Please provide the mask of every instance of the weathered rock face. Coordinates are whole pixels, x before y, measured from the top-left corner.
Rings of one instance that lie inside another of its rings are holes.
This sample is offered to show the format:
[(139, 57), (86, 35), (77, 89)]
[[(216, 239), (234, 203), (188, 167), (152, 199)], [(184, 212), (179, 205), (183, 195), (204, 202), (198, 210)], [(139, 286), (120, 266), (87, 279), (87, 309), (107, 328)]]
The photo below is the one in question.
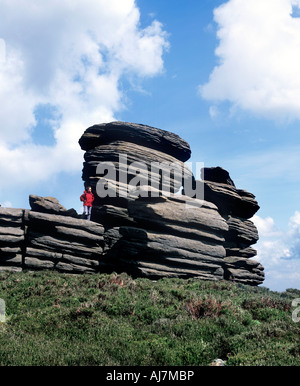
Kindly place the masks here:
[[(160, 151), (132, 143), (123, 141), (114, 141), (108, 144), (100, 145), (87, 151), (84, 156), (85, 159), (82, 178), (93, 186), (101, 179), (102, 175), (97, 173), (97, 167), (100, 163), (113, 163), (117, 178), (123, 172), (119, 169), (123, 167), (121, 155), (126, 156), (126, 165), (128, 169), (124, 183), (129, 184), (132, 179), (137, 176), (136, 171), (139, 167), (144, 166), (146, 171), (143, 174), (144, 185), (148, 185), (151, 172), (151, 180), (159, 189), (174, 192), (178, 191), (182, 184), (181, 178), (177, 181), (174, 177), (175, 172), (180, 176), (184, 174), (192, 179), (192, 174), (182, 161)], [(166, 174), (170, 172), (170, 186), (166, 184), (161, 176), (162, 172)], [(163, 168), (155, 170), (155, 163), (159, 163)], [(97, 200), (96, 204), (102, 204), (101, 200)], [(170, 164), (174, 167), (171, 171)], [(125, 157), (124, 164), (125, 166)]]
[[(177, 135), (173, 133), (144, 125), (121, 122), (113, 122), (93, 126), (87, 129), (78, 142), (85, 151), (82, 177), (86, 184), (90, 185), (95, 195), (95, 199), (92, 220), (101, 222), (106, 211), (111, 212), (117, 217), (106, 219), (118, 226), (120, 221), (131, 221), (128, 217), (127, 207), (130, 200), (137, 199), (129, 194), (131, 182), (138, 177), (142, 186), (150, 185), (163, 192), (178, 192), (182, 185), (183, 176), (192, 179), (193, 175), (184, 163), (190, 156), (191, 151), (189, 145)], [(116, 196), (101, 194), (97, 188), (101, 185), (103, 192), (113, 188), (116, 192)], [(113, 167), (112, 176), (105, 168), (105, 164)], [(107, 184), (102, 185), (104, 175)], [(103, 165), (102, 171), (98, 168), (99, 164)]]
[[(78, 142), (85, 151), (82, 177), (85, 183), (91, 185), (95, 198), (91, 221), (82, 220), (74, 209), (67, 210), (54, 198), (31, 195), (29, 199), (31, 210), (11, 209), (0, 208), (0, 269), (53, 269), (71, 273), (121, 272), (125, 271), (135, 276), (144, 276), (154, 279), (165, 277), (195, 278), (211, 280), (228, 280), (253, 285), (261, 284), (264, 279), (263, 266), (251, 258), (257, 254), (251, 246), (258, 241), (258, 232), (251, 219), (259, 208), (253, 194), (237, 188), (226, 170), (219, 168), (203, 168), (200, 184), (204, 193), (203, 201), (179, 193), (184, 181), (191, 181), (191, 185), (199, 184), (184, 163), (190, 156), (190, 146), (176, 134), (144, 125), (122, 122), (94, 125), (86, 130)], [(115, 191), (115, 194), (99, 195), (98, 185), (102, 193)], [(123, 158), (120, 164), (120, 154)]]
[(26, 221), (27, 228), (25, 257), (24, 266), (27, 268), (41, 269), (50, 268), (66, 272), (86, 272), (84, 273), (99, 272), (104, 244), (104, 229), (102, 225), (92, 222), (65, 216), (28, 211)]
[(226, 255), (224, 269), (224, 278), (248, 284), (261, 284), (264, 280), (264, 270), (261, 264), (253, 260), (248, 259), (256, 255), (256, 251), (250, 246), (258, 241), (258, 231), (254, 224), (250, 219), (257, 211), (259, 207), (254, 195), (248, 192), (236, 188), (227, 171), (219, 167), (217, 168), (203, 168), (202, 173), (205, 199), (217, 205), (219, 212), (226, 221), (229, 229), (225, 237), (225, 241), (224, 246), (226, 250)]
[(22, 260), (23, 252), (25, 245), (24, 215), (24, 210), (20, 209), (12, 209), (4, 208), (0, 207), (0, 271), (3, 270), (20, 271), (22, 266)]
[[(0, 208), (0, 270), (6, 270), (19, 271), (23, 269), (56, 269), (63, 272), (81, 273), (89, 273), (98, 272), (103, 265), (102, 260), (104, 246), (104, 229), (102, 225), (77, 218), (71, 217), (70, 214), (74, 215), (74, 211), (68, 211), (62, 207), (56, 199), (51, 199), (35, 196), (30, 196), (30, 202), (32, 206), (32, 210)], [(58, 213), (64, 212), (64, 215), (53, 214), (52, 204), (55, 204)], [(50, 207), (46, 204), (49, 200)], [(37, 202), (42, 204), (37, 206)]]
[(124, 141), (135, 144), (166, 153), (183, 162), (187, 161), (190, 158), (191, 152), (189, 144), (174, 133), (141, 124), (121, 122), (110, 122), (112, 123), (107, 123), (95, 125), (87, 129), (80, 139), (79, 142), (82, 150), (89, 150), (101, 145), (112, 143), (116, 140)]
[(131, 217), (137, 222), (139, 227), (122, 226), (119, 231), (123, 237), (120, 241), (120, 249), (124, 255), (122, 262), (129, 266), (139, 274), (157, 278), (166, 276), (184, 277), (195, 277), (212, 280), (223, 279), (223, 266), (226, 253), (224, 246), (224, 234), (228, 229), (226, 222), (219, 214), (215, 205), (205, 202), (201, 207), (196, 205), (186, 207), (186, 202), (184, 196), (174, 196), (167, 198), (162, 197), (154, 203), (150, 198), (146, 200), (138, 200), (129, 202), (128, 210)]
[(204, 187), (204, 191), (205, 199), (216, 204), (219, 210), (222, 215), (226, 215), (231, 214), (238, 217), (249, 219), (258, 211), (259, 207), (256, 200), (254, 195), (241, 189), (237, 189), (233, 186), (222, 183), (213, 182), (205, 180)]

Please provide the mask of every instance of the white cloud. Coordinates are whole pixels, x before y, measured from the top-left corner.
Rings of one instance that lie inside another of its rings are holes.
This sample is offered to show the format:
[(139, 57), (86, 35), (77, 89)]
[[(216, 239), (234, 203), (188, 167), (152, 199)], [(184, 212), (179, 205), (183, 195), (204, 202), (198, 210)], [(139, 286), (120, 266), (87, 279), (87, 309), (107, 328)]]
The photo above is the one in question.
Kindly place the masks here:
[[(168, 47), (167, 37), (160, 23), (155, 20), (143, 30), (139, 24), (140, 14), (134, 0), (51, 0), (44, 2), (37, 0), (0, 0), (0, 122), (0, 164), (5, 166), (0, 168), (0, 177), (9, 188), (47, 180), (49, 176), (64, 171), (82, 170), (82, 152), (79, 147), (78, 140), (85, 129), (92, 124), (113, 120), (116, 112), (123, 108), (123, 95), (118, 83), (123, 76), (144, 77), (158, 75), (163, 69), (163, 53)], [(58, 113), (58, 120), (52, 120), (52, 128), (55, 141), (55, 146), (42, 146), (35, 143), (32, 136), (36, 120), (34, 112), (36, 107), (45, 104), (54, 105)]]
[(292, 240), (290, 251), (290, 256), (297, 258), (300, 258), (300, 212), (296, 211), (292, 217), (290, 218), (289, 227), (290, 233), (290, 237)]
[(274, 219), (271, 217), (262, 218), (257, 215), (253, 215), (253, 220), (258, 230), (259, 234), (264, 236), (265, 237), (280, 237), (282, 236), (282, 232), (278, 229), (276, 228)]
[(285, 233), (281, 231), (275, 226), (275, 222), (273, 218), (269, 217), (263, 218), (255, 214), (252, 219), (258, 230), (259, 237), (259, 241), (256, 247), (258, 252), (258, 256), (257, 259), (267, 266), (271, 265), (277, 265), (283, 257), (287, 257), (288, 251), (285, 239)]
[(266, 280), (263, 285), (275, 290), (283, 291), (287, 288), (300, 288), (300, 212), (296, 211), (290, 219), (287, 230), (283, 231), (277, 228), (274, 219), (270, 217), (262, 218), (256, 214), (252, 219), (258, 230), (260, 238), (256, 247), (258, 253), (256, 259), (261, 262), (265, 269)]
[(2, 53), (2, 60), (0, 62), (0, 97), (1, 107), (0, 111), (1, 133), (1, 140), (11, 144), (20, 142), (29, 138), (29, 127), (35, 123), (35, 118), (33, 112), (35, 101), (35, 99), (30, 90), (26, 91), (24, 87), (24, 80), (23, 76), (24, 64), (19, 53), (13, 50), (8, 53)]
[(217, 106), (210, 106), (209, 111), (209, 115), (210, 113), (211, 118), (216, 118), (219, 114), (219, 112)]
[(300, 80), (299, 76), (300, 58), (300, 19), (292, 17), (293, 6), (300, 6), (300, 0), (230, 0), (214, 10), (214, 19), (218, 26), (217, 36), (220, 41), (215, 53), (220, 61), (213, 70), (207, 83), (199, 87), (199, 92), (204, 99), (218, 103), (224, 101), (230, 101), (234, 109), (239, 108), (267, 117), (285, 119), (300, 119)]
[(2, 207), (10, 208), (13, 207), (12, 203), (9, 201), (4, 201), (4, 202), (0, 204)]

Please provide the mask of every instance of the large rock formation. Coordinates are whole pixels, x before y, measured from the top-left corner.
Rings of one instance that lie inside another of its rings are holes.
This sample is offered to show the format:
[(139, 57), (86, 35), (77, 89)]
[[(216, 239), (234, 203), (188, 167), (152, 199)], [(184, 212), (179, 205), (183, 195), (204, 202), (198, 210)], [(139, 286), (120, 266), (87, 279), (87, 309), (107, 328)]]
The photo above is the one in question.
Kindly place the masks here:
[[(236, 188), (228, 172), (220, 167), (203, 169), (201, 182), (204, 196), (202, 201), (178, 193), (185, 181), (191, 180), (194, 189), (198, 182), (183, 163), (189, 159), (191, 151), (188, 144), (175, 134), (147, 126), (122, 122), (113, 122), (108, 124), (96, 125), (87, 129), (79, 141), (82, 149), (86, 150), (82, 177), (86, 184), (91, 185), (97, 198), (93, 212), (93, 220), (100, 222), (105, 226), (108, 237), (114, 246), (108, 253), (113, 265), (119, 269), (151, 277), (171, 276), (186, 277), (200, 277), (214, 280), (222, 278), (255, 285), (262, 283), (264, 279), (263, 266), (250, 258), (256, 255), (256, 251), (250, 246), (258, 241), (257, 229), (250, 219), (259, 208), (253, 194)], [(148, 174), (146, 178), (139, 183), (145, 186), (138, 188), (139, 198), (131, 194), (128, 182), (137, 175), (135, 169), (129, 166), (135, 162), (145, 163)], [(97, 165), (112, 162), (116, 170), (116, 183), (105, 174), (97, 175)], [(103, 181), (107, 189), (116, 187), (116, 197), (97, 197), (96, 186)], [(120, 181), (119, 154), (126, 154), (127, 180)], [(174, 172), (170, 174), (170, 186), (165, 186), (162, 176), (164, 172), (171, 169), (170, 165), (176, 165)], [(154, 191), (149, 186), (150, 177), (159, 191), (158, 198), (142, 193)], [(153, 162), (159, 162), (162, 166), (159, 172), (151, 173)], [(176, 174), (176, 166), (181, 179)]]
[[(94, 126), (87, 129), (79, 140), (80, 147), (85, 151), (82, 177), (86, 185), (91, 185), (95, 198), (91, 221), (82, 220), (74, 209), (67, 210), (54, 198), (31, 195), (29, 199), (31, 210), (0, 208), (0, 269), (56, 269), (63, 272), (86, 273), (125, 271), (135, 276), (144, 276), (154, 279), (165, 277), (196, 278), (212, 280), (228, 280), (253, 285), (261, 284), (264, 279), (263, 266), (251, 258), (257, 254), (251, 246), (258, 241), (258, 232), (250, 218), (260, 209), (253, 194), (236, 188), (227, 171), (219, 167), (202, 169), (202, 181), (197, 181), (184, 162), (188, 160), (191, 153), (189, 145), (176, 134), (144, 125), (121, 122), (113, 122)], [(192, 187), (192, 192), (197, 193), (196, 186), (204, 195), (190, 195), (187, 186)]]

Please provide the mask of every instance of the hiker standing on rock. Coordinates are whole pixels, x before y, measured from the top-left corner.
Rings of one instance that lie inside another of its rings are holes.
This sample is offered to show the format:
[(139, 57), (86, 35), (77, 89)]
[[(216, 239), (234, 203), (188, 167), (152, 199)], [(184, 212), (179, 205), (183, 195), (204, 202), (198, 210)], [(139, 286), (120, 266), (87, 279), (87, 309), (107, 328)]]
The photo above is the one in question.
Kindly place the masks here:
[(83, 203), (83, 209), (84, 209), (83, 213), (83, 217), (84, 219), (86, 215), (87, 216), (87, 220), (91, 220), (91, 216), (92, 204), (94, 200), (94, 196), (91, 190), (91, 188), (89, 185), (84, 192), (80, 197), (80, 199)]

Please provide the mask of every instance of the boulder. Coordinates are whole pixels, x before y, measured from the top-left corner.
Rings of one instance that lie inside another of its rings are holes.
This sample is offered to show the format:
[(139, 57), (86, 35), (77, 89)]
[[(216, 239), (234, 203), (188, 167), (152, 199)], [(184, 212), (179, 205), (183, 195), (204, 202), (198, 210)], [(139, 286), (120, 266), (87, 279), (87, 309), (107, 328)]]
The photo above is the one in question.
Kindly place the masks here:
[(31, 194), (29, 197), (29, 201), (31, 209), (36, 212), (40, 212), (44, 213), (55, 214), (74, 217), (78, 217), (78, 215), (75, 209), (71, 209), (67, 210), (66, 208), (62, 206), (56, 198), (52, 197), (43, 197)]
[(230, 177), (229, 172), (222, 168), (218, 166), (219, 167), (212, 167), (208, 168), (208, 167), (202, 169), (201, 172), (201, 179), (204, 180), (213, 182), (226, 184), (228, 185), (235, 186), (234, 182), (233, 181)]
[(254, 195), (244, 190), (238, 189), (231, 185), (220, 183), (208, 181), (204, 181), (204, 196), (205, 200), (212, 202), (218, 207), (220, 214), (225, 215), (225, 216), (229, 214), (239, 217), (248, 219), (252, 217), (259, 210), (259, 206), (256, 200)]
[(164, 152), (183, 162), (187, 161), (190, 158), (191, 152), (189, 144), (177, 135), (171, 132), (141, 124), (122, 122), (117, 121), (117, 122), (104, 123), (95, 125), (87, 129), (82, 136), (79, 141), (82, 150), (86, 151), (94, 148), (100, 145), (112, 143), (116, 138), (121, 141), (129, 142), (152, 149)]

